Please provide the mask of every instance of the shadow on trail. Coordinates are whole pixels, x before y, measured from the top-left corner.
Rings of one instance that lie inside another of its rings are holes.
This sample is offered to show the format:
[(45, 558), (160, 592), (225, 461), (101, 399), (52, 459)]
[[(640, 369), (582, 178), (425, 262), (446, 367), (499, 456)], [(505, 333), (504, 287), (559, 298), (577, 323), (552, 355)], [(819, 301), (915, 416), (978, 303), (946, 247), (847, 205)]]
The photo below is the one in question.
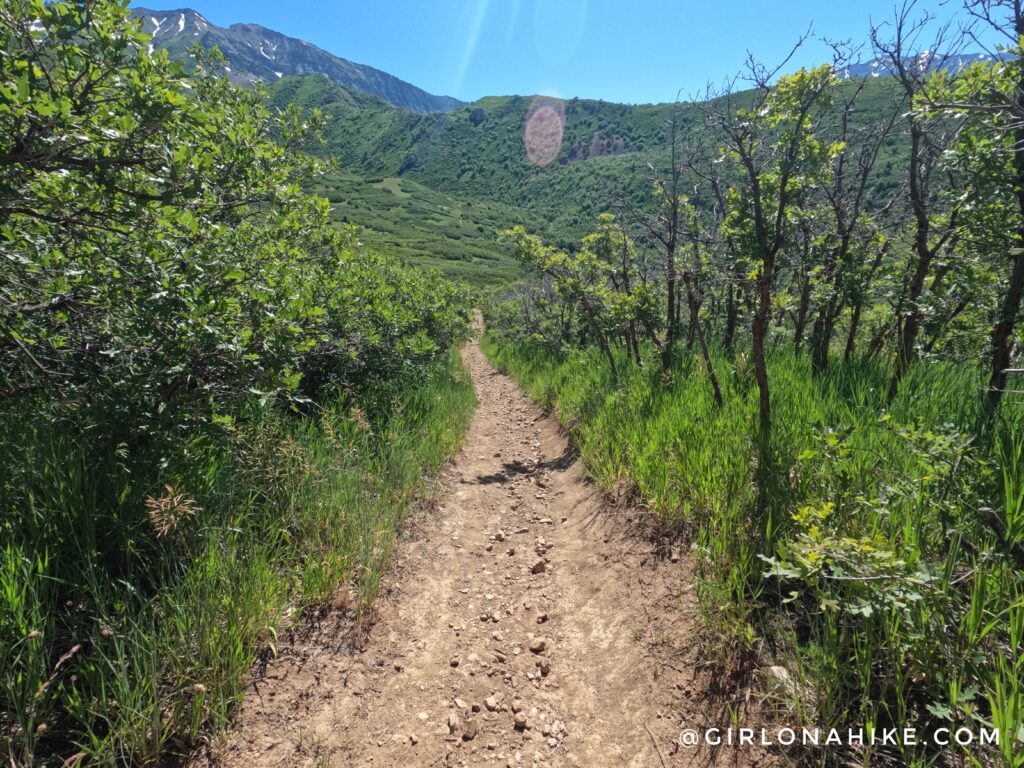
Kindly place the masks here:
[(548, 470), (565, 470), (572, 466), (578, 460), (578, 453), (573, 446), (567, 444), (561, 455), (552, 459), (536, 462), (528, 463), (517, 460), (505, 462), (501, 465), (501, 471), (491, 474), (477, 475), (475, 481), (479, 484), (485, 484), (504, 483), (517, 476), (526, 475), (531, 475), (539, 471)]

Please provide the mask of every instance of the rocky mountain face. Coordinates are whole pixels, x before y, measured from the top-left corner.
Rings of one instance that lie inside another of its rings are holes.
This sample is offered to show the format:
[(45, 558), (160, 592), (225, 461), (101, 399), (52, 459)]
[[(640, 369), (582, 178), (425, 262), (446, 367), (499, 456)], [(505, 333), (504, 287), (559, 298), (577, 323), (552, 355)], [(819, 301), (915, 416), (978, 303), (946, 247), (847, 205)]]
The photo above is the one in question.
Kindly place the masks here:
[(133, 14), (142, 19), (144, 30), (152, 35), (154, 46), (167, 49), (172, 56), (181, 57), (196, 41), (206, 48), (217, 46), (229, 61), (229, 77), (236, 83), (250, 83), (258, 80), (273, 82), (285, 76), (321, 73), (338, 84), (378, 96), (398, 107), (421, 113), (447, 112), (462, 106), (463, 102), (451, 97), (433, 95), (388, 73), (335, 56), (305, 41), (290, 37), (256, 24), (234, 24), (226, 28), (214, 25), (194, 10), (155, 11), (136, 7)]
[[(955, 72), (973, 63), (1007, 59), (1010, 55), (1001, 53), (993, 55), (985, 53), (971, 53), (940, 56), (925, 51), (915, 56), (906, 58), (904, 64), (908, 69), (923, 72), (942, 70)], [(878, 57), (867, 62), (851, 65), (840, 70), (839, 75), (844, 78), (869, 77), (878, 77), (896, 74), (892, 62)]]

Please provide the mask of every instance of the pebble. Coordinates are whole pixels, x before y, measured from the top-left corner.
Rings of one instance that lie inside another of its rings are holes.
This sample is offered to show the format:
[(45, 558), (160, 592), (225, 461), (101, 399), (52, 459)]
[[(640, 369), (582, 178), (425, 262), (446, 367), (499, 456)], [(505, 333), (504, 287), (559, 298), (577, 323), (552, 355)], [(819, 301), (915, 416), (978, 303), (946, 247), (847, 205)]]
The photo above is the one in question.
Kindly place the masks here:
[(449, 733), (455, 733), (456, 730), (458, 730), (460, 723), (458, 716), (454, 712), (450, 712), (448, 716), (448, 725)]
[(449, 665), (454, 668), (460, 665), (461, 661), (459, 656), (455, 656), (450, 659)]
[(531, 568), (531, 572), (534, 574), (542, 573), (546, 571), (546, 563), (544, 559), (540, 558), (535, 562)]
[(487, 709), (492, 712), (497, 711), (499, 705), (496, 697), (492, 695), (486, 698), (484, 703)]
[(465, 741), (470, 741), (476, 737), (478, 730), (476, 720), (471, 718), (467, 720), (462, 733), (462, 739)]
[(542, 653), (546, 650), (547, 646), (546, 641), (542, 638), (536, 638), (530, 643), (529, 647), (530, 651), (536, 654)]
[(528, 722), (526, 714), (523, 712), (519, 712), (514, 714), (514, 726), (516, 729), (521, 731), (526, 729)]

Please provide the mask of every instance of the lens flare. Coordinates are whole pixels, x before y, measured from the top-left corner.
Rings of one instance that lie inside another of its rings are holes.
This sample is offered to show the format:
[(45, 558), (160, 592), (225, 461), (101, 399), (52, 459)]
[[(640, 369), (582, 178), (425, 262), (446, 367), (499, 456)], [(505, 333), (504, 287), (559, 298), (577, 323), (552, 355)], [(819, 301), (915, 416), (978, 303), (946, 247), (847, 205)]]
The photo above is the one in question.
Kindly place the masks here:
[(548, 97), (537, 97), (531, 104), (526, 116), (524, 132), (524, 144), (527, 157), (535, 167), (545, 167), (554, 161), (560, 153), (564, 134), (564, 105), (562, 101)]

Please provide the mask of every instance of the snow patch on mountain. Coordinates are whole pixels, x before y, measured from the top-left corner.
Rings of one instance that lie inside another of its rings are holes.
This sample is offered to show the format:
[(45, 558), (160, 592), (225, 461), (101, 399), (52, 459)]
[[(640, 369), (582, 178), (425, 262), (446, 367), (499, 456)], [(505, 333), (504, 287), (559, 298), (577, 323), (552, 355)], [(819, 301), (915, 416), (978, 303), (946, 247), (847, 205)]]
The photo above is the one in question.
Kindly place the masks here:
[(132, 12), (142, 20), (143, 30), (151, 35), (153, 45), (167, 49), (174, 58), (184, 58), (190, 46), (198, 41), (204, 48), (218, 47), (232, 66), (224, 70), (232, 81), (241, 84), (279, 79), (286, 76), (320, 73), (344, 87), (357, 89), (380, 97), (399, 107), (420, 113), (447, 112), (462, 106), (463, 102), (448, 96), (436, 96), (380, 70), (343, 59), (319, 48), (306, 41), (293, 38), (256, 24), (237, 23), (225, 28), (212, 24), (196, 11), (186, 8), (164, 11), (135, 8)]

